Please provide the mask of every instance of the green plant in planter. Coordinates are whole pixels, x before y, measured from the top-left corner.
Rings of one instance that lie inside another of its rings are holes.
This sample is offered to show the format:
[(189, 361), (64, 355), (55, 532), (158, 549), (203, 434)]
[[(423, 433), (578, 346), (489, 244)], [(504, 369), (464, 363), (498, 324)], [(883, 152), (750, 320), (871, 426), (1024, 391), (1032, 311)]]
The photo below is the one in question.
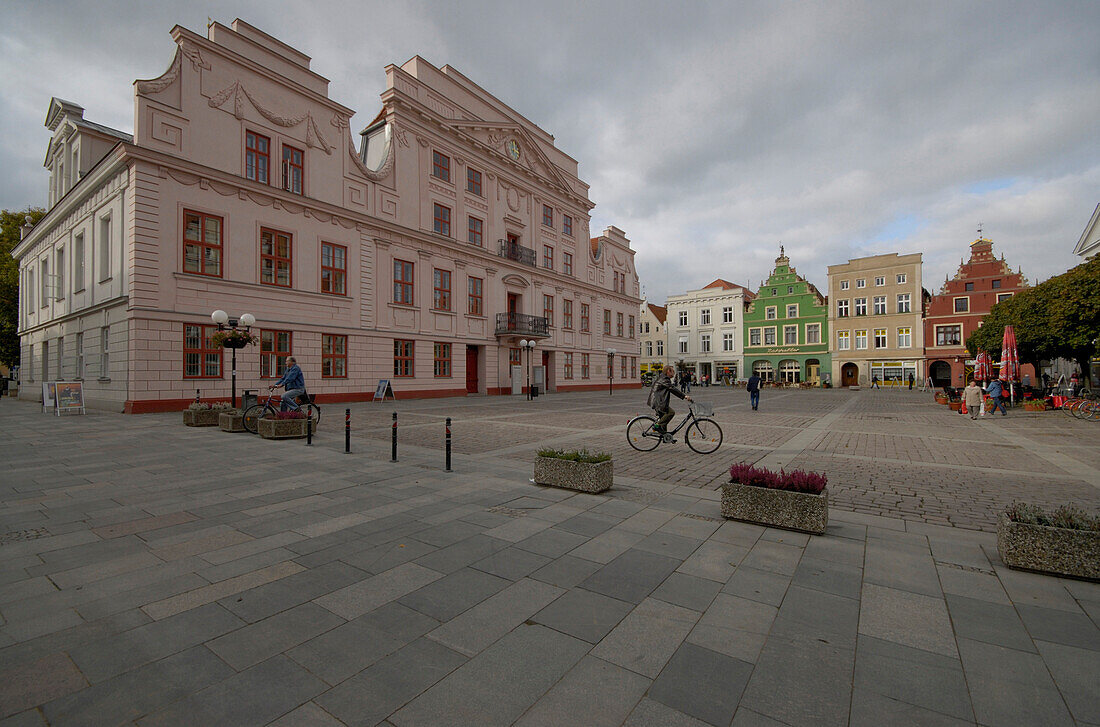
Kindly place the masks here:
[(1019, 523), (1078, 530), (1087, 530), (1100, 531), (1100, 516), (1093, 516), (1080, 507), (1070, 504), (1062, 505), (1050, 514), (1038, 505), (1020, 502), (1015, 502), (1004, 512), (1010, 521)]
[(215, 332), (211, 337), (211, 341), (214, 346), (219, 348), (224, 346), (228, 343), (230, 347), (240, 348), (247, 345), (252, 345), (258, 340), (257, 337), (245, 331), (237, 329), (225, 330)]
[(218, 401), (213, 403), (201, 402), (193, 402), (187, 408), (192, 411), (205, 411), (209, 410), (226, 411), (233, 409), (231, 403), (227, 401)]
[(585, 448), (578, 450), (562, 450), (551, 448), (545, 448), (537, 451), (537, 456), (593, 464), (612, 460), (611, 454), (600, 452), (590, 452)]

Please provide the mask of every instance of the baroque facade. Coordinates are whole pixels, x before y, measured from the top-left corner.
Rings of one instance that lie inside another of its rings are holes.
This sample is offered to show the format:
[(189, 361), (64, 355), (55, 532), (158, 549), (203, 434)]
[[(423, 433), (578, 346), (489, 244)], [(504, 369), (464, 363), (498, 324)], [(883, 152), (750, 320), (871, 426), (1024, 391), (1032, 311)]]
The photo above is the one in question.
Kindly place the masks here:
[(19, 321), (25, 382), (82, 379), (88, 404), (136, 412), (178, 409), (189, 400), (229, 398), (228, 356), (212, 344), (212, 310), (254, 314), (257, 344), (238, 353), (240, 389), (271, 384), (295, 356), (319, 400), (370, 400), (379, 379), (390, 379), (397, 397), (508, 393), (516, 390), (521, 340), (534, 341), (533, 374), (546, 390), (562, 390), (637, 385), (639, 284), (629, 241), (617, 227), (590, 235), (591, 203), (576, 161), (557, 148), (547, 133), (448, 65), (438, 68), (419, 57), (387, 68), (381, 108), (354, 144), (350, 109), (329, 98), (327, 80), (311, 70), (309, 57), (238, 19), (229, 26), (211, 22), (205, 38), (177, 25), (172, 31), (177, 51), (165, 74), (135, 84), (134, 136), (85, 122), (77, 105), (55, 99), (50, 106), (50, 210), (15, 249), (22, 282)]
[(710, 381), (723, 382), (744, 378), (744, 354), (741, 346), (744, 327), (744, 310), (746, 303), (753, 300), (754, 294), (741, 286), (722, 279), (717, 279), (708, 285), (681, 295), (671, 296), (667, 299), (668, 354), (673, 365), (679, 369), (692, 372), (701, 380), (705, 375)]

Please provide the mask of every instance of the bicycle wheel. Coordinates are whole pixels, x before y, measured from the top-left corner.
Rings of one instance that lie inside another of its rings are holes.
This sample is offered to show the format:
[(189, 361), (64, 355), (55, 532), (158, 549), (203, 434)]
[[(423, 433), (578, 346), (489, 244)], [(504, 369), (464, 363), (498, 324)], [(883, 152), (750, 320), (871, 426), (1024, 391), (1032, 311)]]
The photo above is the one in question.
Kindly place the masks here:
[(321, 408), (315, 404), (309, 403), (304, 409), (307, 415), (307, 417), (313, 420), (313, 426), (315, 431), (319, 423), (321, 416)]
[(242, 423), (246, 431), (255, 434), (257, 431), (257, 421), (263, 414), (265, 409), (264, 405), (255, 404), (244, 411), (242, 417)]
[(687, 428), (685, 440), (690, 448), (697, 453), (706, 454), (716, 451), (722, 443), (723, 435), (722, 431), (718, 424), (711, 419), (704, 418), (693, 421)]
[(627, 428), (627, 439), (631, 446), (638, 451), (650, 451), (656, 448), (661, 442), (661, 438), (652, 431), (656, 420), (649, 416), (638, 416), (630, 421)]
[(1075, 404), (1077, 400), (1071, 399), (1064, 401), (1061, 408), (1064, 414), (1068, 416), (1073, 416), (1073, 409)]
[(1070, 414), (1075, 418), (1080, 419), (1082, 416), (1082, 409), (1086, 403), (1086, 400), (1080, 399), (1075, 399), (1070, 405)]

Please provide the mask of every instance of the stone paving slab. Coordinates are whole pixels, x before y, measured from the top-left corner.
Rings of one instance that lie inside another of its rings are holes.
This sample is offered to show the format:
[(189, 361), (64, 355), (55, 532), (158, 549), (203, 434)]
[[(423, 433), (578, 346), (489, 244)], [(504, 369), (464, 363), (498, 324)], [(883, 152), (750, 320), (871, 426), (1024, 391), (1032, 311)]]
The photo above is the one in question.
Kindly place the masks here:
[[(737, 442), (719, 458), (691, 454), (682, 443), (647, 455), (633, 453), (622, 438), (622, 423), (637, 407), (625, 394), (539, 397), (540, 414), (520, 412), (510, 399), (397, 402), (421, 442), (403, 441), (400, 462), (391, 463), (386, 436), (356, 435), (354, 455), (344, 455), (338, 432), (320, 433), (314, 447), (183, 428), (174, 416), (50, 418), (23, 402), (0, 401), (0, 425), (10, 432), (8, 476), (0, 485), (0, 669), (0, 725), (563, 725), (987, 725), (1100, 724), (1100, 585), (1008, 570), (1000, 561), (988, 520), (1005, 499), (1041, 491), (1050, 503), (1069, 494), (1094, 507), (1098, 483), (1082, 473), (1097, 449), (1094, 426), (1062, 416), (961, 421), (909, 392), (765, 392), (761, 413), (749, 412), (740, 392), (712, 390), (717, 418)], [(864, 502), (838, 481), (827, 535), (817, 537), (721, 520), (716, 490), (732, 452), (760, 460), (784, 442), (805, 448), (792, 458), (876, 477)], [(597, 496), (531, 485), (529, 443), (540, 436), (558, 442), (609, 442), (618, 463), (615, 488)], [(446, 474), (432, 433), (447, 415), (495, 423), (462, 428), (473, 439)], [(1018, 430), (1078, 464), (1015, 468), (1014, 491), (1005, 485), (1004, 470), (1051, 455), (1011, 441)], [(388, 428), (390, 411), (354, 404), (357, 420)], [(190, 462), (224, 461), (216, 476), (191, 477)], [(48, 440), (64, 455), (41, 463), (35, 449)], [(975, 447), (985, 447), (999, 462), (967, 461)], [(832, 414), (828, 439), (811, 428)], [(844, 440), (854, 452), (822, 452)]]

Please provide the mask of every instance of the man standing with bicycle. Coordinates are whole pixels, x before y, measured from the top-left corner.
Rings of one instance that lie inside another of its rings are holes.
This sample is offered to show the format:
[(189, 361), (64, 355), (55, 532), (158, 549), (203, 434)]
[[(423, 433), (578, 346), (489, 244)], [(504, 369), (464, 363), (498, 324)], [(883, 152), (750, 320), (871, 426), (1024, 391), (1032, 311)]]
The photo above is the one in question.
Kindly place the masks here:
[(672, 380), (676, 370), (670, 365), (665, 367), (657, 378), (650, 393), (648, 403), (654, 410), (658, 418), (654, 429), (662, 438), (666, 436), (666, 427), (675, 415), (675, 411), (670, 408), (670, 395), (674, 395), (689, 402), (694, 400), (680, 390)]
[(281, 398), (280, 411), (284, 412), (288, 410), (288, 401), (296, 401), (297, 397), (306, 393), (304, 376), (294, 357), (289, 357), (287, 361), (288, 367), (283, 376), (268, 389), (272, 390), (281, 386), (285, 389)]

